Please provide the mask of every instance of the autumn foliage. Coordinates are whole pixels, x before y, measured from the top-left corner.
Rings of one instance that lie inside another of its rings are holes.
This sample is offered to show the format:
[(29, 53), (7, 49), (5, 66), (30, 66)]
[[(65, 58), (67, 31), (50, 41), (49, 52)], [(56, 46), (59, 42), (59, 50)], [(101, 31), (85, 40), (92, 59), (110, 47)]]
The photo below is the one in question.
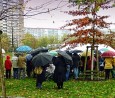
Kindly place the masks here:
[[(91, 0), (87, 2), (88, 3), (82, 2), (77, 4), (76, 2), (76, 6), (78, 6), (75, 11), (64, 12), (67, 13), (70, 15), (75, 16), (80, 16), (82, 17), (78, 19), (74, 19), (69, 22), (69, 23), (62, 27), (64, 28), (69, 27), (73, 27), (72, 30), (74, 30), (75, 33), (68, 35), (64, 40), (65, 45), (70, 44), (68, 45), (83, 44), (88, 44), (88, 43), (92, 45), (99, 44), (103, 44), (111, 46), (113, 41), (115, 37), (115, 34), (114, 36), (111, 34), (105, 34), (103, 31), (104, 28), (109, 29), (110, 24), (111, 24), (113, 23), (108, 23), (104, 20), (110, 16), (99, 16), (97, 13), (101, 7), (102, 8), (105, 9), (112, 8), (112, 6), (107, 6), (107, 4), (111, 3), (111, 1), (103, 0)], [(74, 37), (73, 38), (73, 39), (70, 38)], [(79, 1), (81, 0), (77, 0)]]

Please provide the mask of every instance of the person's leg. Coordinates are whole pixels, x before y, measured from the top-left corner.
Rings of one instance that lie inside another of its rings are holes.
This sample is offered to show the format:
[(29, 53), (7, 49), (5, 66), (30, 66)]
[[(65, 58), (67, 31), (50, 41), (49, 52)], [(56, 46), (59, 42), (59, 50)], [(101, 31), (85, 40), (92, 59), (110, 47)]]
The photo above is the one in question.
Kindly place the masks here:
[(105, 69), (105, 81), (107, 78), (107, 69)]
[(106, 69), (106, 76), (108, 80), (109, 78), (110, 70), (108, 69)]
[(6, 78), (8, 78), (8, 70), (6, 70)]
[(20, 72), (20, 68), (17, 68), (17, 79), (20, 79), (20, 75), (19, 70)]
[(63, 88), (63, 82), (59, 83), (61, 84), (61, 88)]
[(13, 78), (16, 79), (16, 73), (17, 75), (16, 71), (17, 72), (15, 67), (14, 69), (13, 67)]
[(113, 69), (111, 69), (112, 78), (115, 78), (115, 67), (113, 65)]
[(108, 79), (110, 79), (110, 75), (111, 69), (108, 69)]
[(11, 68), (9, 71), (9, 78), (11, 78)]
[(57, 86), (59, 90), (60, 88), (60, 82), (57, 82)]
[(18, 79), (22, 78), (21, 77), (21, 68), (18, 68)]
[(40, 88), (42, 88), (42, 84), (43, 83), (39, 82), (39, 75), (36, 75), (36, 88), (42, 89)]
[(22, 77), (24, 80), (25, 76), (25, 68), (22, 68)]
[(67, 65), (66, 77), (66, 81), (67, 80), (69, 79), (70, 69), (70, 65)]
[(27, 76), (30, 77), (30, 71), (28, 67), (27, 70)]
[(10, 77), (10, 72), (11, 71), (7, 70), (8, 76), (9, 79)]
[(74, 74), (75, 79), (78, 79), (78, 68), (73, 68)]
[(18, 70), (20, 69), (16, 68), (15, 69), (15, 79), (18, 79), (19, 77), (19, 75)]

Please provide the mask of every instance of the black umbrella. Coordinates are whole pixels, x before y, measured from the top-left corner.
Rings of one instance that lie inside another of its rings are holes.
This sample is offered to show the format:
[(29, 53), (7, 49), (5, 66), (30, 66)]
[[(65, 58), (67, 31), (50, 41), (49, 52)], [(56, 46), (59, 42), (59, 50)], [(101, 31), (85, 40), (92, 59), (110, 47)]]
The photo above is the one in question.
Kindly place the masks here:
[(52, 60), (53, 56), (48, 53), (41, 53), (37, 54), (37, 55), (33, 57), (32, 62), (33, 66), (37, 67), (38, 66), (44, 66), (48, 64), (51, 64), (52, 62)]
[(58, 54), (62, 55), (65, 59), (72, 61), (72, 57), (64, 51), (58, 50), (58, 52), (57, 50)]
[(48, 52), (48, 49), (43, 47), (42, 48), (38, 48), (33, 50), (30, 52), (28, 53), (30, 54), (34, 57), (36, 55), (42, 52)]
[(79, 53), (84, 51), (81, 50), (71, 50), (68, 52), (73, 53)]

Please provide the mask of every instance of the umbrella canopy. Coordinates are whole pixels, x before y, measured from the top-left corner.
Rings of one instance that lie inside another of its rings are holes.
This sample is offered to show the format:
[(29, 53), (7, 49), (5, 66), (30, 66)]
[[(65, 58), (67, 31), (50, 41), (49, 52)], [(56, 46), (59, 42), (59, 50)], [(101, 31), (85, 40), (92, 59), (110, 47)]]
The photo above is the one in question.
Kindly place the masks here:
[(28, 46), (24, 45), (23, 46), (19, 46), (16, 50), (18, 52), (28, 52), (32, 50), (32, 48)]
[(70, 50), (71, 53), (77, 53), (84, 52), (82, 50)]
[(32, 59), (32, 55), (31, 54), (27, 54), (26, 56), (26, 60), (30, 61)]
[(115, 56), (115, 52), (113, 51), (108, 50), (108, 51), (105, 52), (100, 55), (103, 57), (114, 57)]
[(33, 57), (41, 52), (48, 52), (48, 49), (43, 47), (42, 48), (38, 48), (33, 50), (28, 53), (31, 54)]
[(53, 56), (48, 53), (41, 53), (37, 54), (37, 55), (33, 57), (32, 62), (33, 66), (37, 67), (40, 66), (45, 66), (47, 64), (51, 64), (52, 62), (52, 60)]
[(58, 50), (58, 52), (57, 50), (58, 54), (62, 55), (65, 59), (72, 61), (72, 57), (64, 51)]
[(57, 56), (58, 54), (55, 50), (51, 50), (50, 52), (49, 50), (49, 54), (51, 54), (53, 56)]
[(105, 52), (109, 50), (108, 48), (102, 48), (98, 50), (102, 53)]

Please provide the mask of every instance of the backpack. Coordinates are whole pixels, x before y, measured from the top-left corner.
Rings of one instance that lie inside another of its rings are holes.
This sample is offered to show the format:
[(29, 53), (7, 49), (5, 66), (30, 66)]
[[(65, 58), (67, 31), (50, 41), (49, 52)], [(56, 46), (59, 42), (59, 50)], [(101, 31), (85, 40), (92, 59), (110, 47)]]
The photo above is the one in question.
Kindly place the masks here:
[(35, 68), (34, 70), (35, 74), (41, 74), (43, 70), (43, 69), (40, 65), (39, 67), (35, 67)]

